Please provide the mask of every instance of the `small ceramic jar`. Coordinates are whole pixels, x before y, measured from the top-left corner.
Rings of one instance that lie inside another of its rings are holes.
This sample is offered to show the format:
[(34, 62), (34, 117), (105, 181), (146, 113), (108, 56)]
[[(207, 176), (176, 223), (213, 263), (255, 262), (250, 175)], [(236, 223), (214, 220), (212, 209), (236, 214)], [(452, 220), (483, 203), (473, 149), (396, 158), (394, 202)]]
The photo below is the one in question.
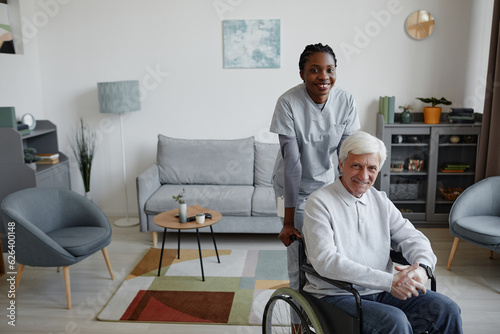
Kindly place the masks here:
[(203, 224), (205, 221), (205, 214), (197, 214), (196, 217), (196, 222), (199, 224)]

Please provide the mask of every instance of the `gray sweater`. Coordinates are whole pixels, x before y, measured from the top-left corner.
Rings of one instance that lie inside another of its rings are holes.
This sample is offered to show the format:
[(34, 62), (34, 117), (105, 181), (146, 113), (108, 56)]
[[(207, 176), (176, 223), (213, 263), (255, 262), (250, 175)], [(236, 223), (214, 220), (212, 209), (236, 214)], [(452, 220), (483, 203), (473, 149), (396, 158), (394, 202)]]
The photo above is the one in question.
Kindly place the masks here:
[[(402, 253), (409, 263), (419, 262), (428, 265), (434, 270), (436, 262), (436, 257), (433, 252), (429, 240), (407, 220), (387, 197), (385, 193), (372, 188), (359, 199), (349, 193), (338, 178), (335, 182), (312, 193), (306, 202), (304, 220), (303, 232), (308, 260), (319, 274), (329, 278), (353, 283), (362, 296), (383, 291), (390, 292), (393, 278), (393, 265), (390, 255), (391, 248)], [(347, 294), (346, 292), (308, 275), (305, 290), (319, 297), (330, 295)]]

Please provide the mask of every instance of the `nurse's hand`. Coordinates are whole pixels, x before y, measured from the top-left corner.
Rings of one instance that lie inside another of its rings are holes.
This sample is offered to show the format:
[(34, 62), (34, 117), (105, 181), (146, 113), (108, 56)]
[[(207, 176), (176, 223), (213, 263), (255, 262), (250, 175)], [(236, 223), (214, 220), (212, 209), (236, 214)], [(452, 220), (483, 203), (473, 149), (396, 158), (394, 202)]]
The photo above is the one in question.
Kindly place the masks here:
[(289, 238), (293, 235), (295, 235), (301, 239), (301, 235), (299, 231), (292, 225), (284, 225), (278, 237), (282, 242), (284, 245), (288, 247), (292, 242), (293, 241)]

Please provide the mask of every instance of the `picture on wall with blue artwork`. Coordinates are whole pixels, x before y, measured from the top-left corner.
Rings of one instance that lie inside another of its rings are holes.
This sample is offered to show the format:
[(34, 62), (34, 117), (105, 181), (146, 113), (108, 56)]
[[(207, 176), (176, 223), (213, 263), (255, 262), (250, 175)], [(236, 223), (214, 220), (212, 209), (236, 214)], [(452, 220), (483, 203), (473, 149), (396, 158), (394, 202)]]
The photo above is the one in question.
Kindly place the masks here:
[(280, 19), (274, 19), (266, 20), (223, 20), (224, 46), (224, 68), (280, 68)]

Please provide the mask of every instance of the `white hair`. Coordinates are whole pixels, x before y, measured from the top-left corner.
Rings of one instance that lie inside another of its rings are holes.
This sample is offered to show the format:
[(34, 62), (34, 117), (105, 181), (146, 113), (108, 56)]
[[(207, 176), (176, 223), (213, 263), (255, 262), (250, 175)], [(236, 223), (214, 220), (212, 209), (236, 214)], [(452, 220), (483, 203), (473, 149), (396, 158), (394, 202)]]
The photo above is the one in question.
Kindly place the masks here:
[(381, 167), (385, 161), (387, 156), (387, 152), (386, 148), (384, 144), (381, 140), (374, 136), (362, 131), (357, 131), (351, 135), (346, 138), (343, 142), (340, 149), (339, 156), (340, 163), (344, 163), (349, 153), (359, 155), (377, 153), (379, 154), (379, 160), (380, 164), (379, 167)]

